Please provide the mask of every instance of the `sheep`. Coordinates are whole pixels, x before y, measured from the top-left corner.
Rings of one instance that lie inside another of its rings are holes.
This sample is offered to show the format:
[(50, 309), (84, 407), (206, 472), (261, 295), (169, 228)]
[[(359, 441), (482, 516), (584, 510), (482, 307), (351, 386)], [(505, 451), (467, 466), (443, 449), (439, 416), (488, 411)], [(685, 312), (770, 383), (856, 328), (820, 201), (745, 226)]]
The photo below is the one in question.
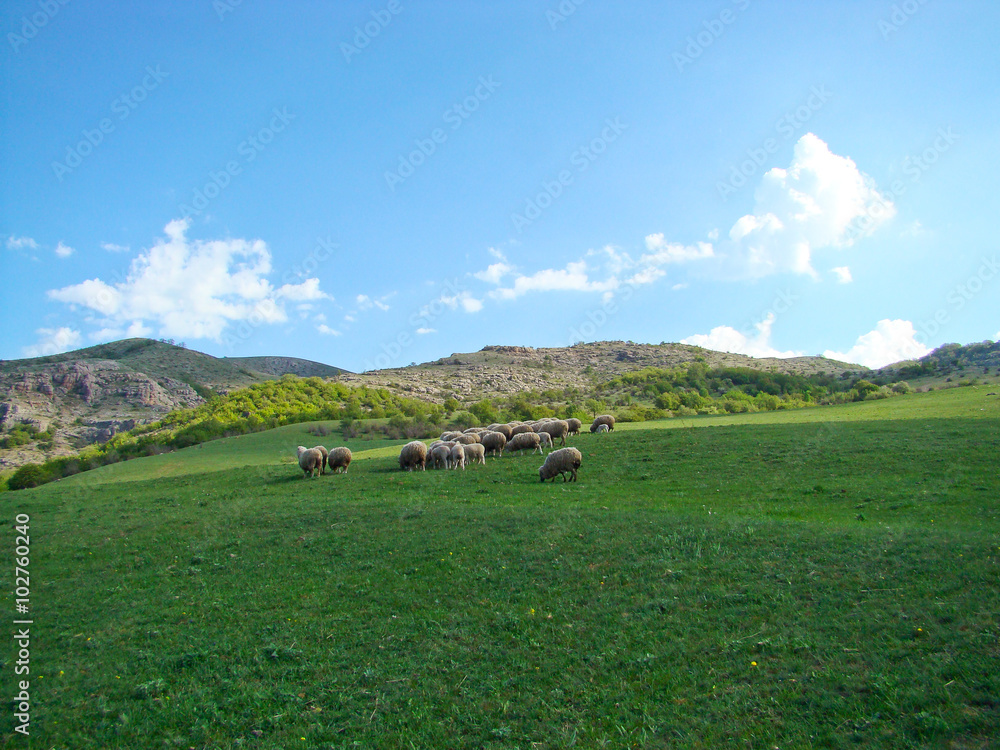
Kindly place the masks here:
[(592, 429), (591, 432), (602, 433), (606, 433), (610, 432), (610, 427), (606, 424), (601, 424), (597, 426), (596, 430)]
[(582, 461), (581, 451), (574, 447), (566, 447), (554, 451), (547, 456), (545, 461), (539, 470), (540, 482), (550, 478), (554, 480), (555, 476), (562, 475), (563, 481), (567, 481), (566, 473), (571, 475), (570, 481), (577, 481), (577, 470), (580, 466)]
[(509, 452), (515, 452), (527, 448), (533, 449), (532, 451), (537, 450), (537, 452), (542, 453), (541, 444), (542, 439), (539, 434), (532, 432), (525, 432), (513, 436), (510, 441), (506, 444), (505, 449)]
[(479, 443), (481, 439), (477, 433), (463, 433), (455, 438), (455, 442), (457, 443), (466, 445)]
[(566, 436), (573, 436), (578, 435), (582, 427), (582, 420), (575, 418), (568, 418), (566, 421), (568, 425), (569, 429)]
[(476, 463), (485, 464), (485, 447), (481, 444), (471, 444), (463, 446), (465, 459), (466, 463)]
[(465, 446), (459, 443), (453, 446), (450, 450), (450, 458), (451, 464), (450, 468), (454, 469), (460, 465), (464, 472), (465, 466)]
[(431, 464), (433, 468), (442, 468), (446, 469), (450, 468), (450, 456), (452, 445), (443, 442), (439, 442), (431, 448), (430, 453)]
[(322, 455), (322, 467), (320, 473), (321, 475), (325, 475), (328, 462), (328, 456), (329, 452), (323, 445), (318, 445), (313, 447), (314, 450), (318, 450)]
[(502, 433), (497, 431), (485, 433), (482, 438), (482, 444), (486, 452), (495, 453), (498, 455), (502, 455), (503, 450), (507, 442), (506, 436)]
[(460, 431), (447, 431), (441, 434), (440, 440), (445, 441), (449, 441), (453, 440), (458, 436), (463, 433)]
[(553, 420), (541, 426), (537, 432), (544, 433), (548, 433), (551, 437), (553, 441), (558, 438), (562, 440), (561, 445), (566, 446), (566, 436), (569, 430), (569, 425), (567, 421), (561, 420)]
[(509, 440), (511, 436), (511, 432), (512, 428), (506, 424), (499, 424), (494, 426), (493, 431), (501, 434), (504, 436), (505, 440)]
[(478, 427), (471, 427), (464, 430), (463, 431), (464, 434), (470, 434), (474, 433), (477, 434), (482, 433), (488, 431), (488, 428)]
[(539, 436), (540, 446), (542, 448), (547, 448), (551, 450), (554, 447), (552, 437), (549, 433), (545, 432), (534, 433)]
[(530, 425), (526, 424), (519, 424), (511, 428), (511, 437), (512, 437), (518, 434), (527, 433), (533, 433), (534, 429)]
[(303, 446), (297, 446), (297, 455), (299, 466), (304, 472), (304, 478), (317, 475), (322, 472), (323, 462), (323, 456), (322, 452), (315, 448), (310, 449)]
[(595, 418), (590, 428), (591, 433), (597, 432), (597, 427), (603, 424), (608, 426), (608, 431), (614, 431), (615, 419), (613, 415), (600, 415)]
[(415, 470), (418, 466), (421, 471), (425, 470), (427, 451), (427, 446), (422, 441), (416, 440), (410, 442), (403, 446), (399, 458), (399, 463), (402, 470), (410, 471)]
[(339, 469), (343, 469), (342, 473), (346, 474), (352, 459), (352, 452), (346, 447), (340, 446), (329, 451), (329, 455), (328, 464), (332, 473), (338, 473)]

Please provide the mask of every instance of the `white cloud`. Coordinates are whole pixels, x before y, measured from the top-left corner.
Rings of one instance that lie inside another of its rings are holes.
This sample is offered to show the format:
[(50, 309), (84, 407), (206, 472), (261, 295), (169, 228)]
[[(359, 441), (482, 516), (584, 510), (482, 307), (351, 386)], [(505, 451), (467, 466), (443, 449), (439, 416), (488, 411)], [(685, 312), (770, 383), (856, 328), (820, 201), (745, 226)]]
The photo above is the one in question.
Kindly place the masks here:
[(75, 251), (75, 249), (66, 245), (61, 241), (59, 241), (54, 251), (57, 256), (61, 258), (67, 258), (71, 256)]
[(802, 352), (792, 351), (780, 351), (771, 346), (770, 340), (772, 327), (776, 319), (775, 313), (771, 312), (761, 321), (755, 325), (757, 333), (750, 337), (729, 326), (720, 326), (712, 329), (709, 334), (698, 334), (682, 339), (681, 343), (718, 351), (742, 354), (755, 357), (766, 357), (785, 358), (802, 356)]
[(272, 269), (270, 252), (263, 241), (236, 239), (205, 241), (187, 239), (188, 220), (173, 220), (164, 228), (166, 238), (158, 239), (153, 246), (133, 259), (126, 280), (109, 284), (97, 278), (48, 292), (49, 298), (95, 311), (106, 318), (97, 322), (107, 330), (119, 330), (128, 325), (133, 330), (149, 331), (152, 324), (162, 336), (182, 338), (203, 338), (220, 341), (227, 326), (236, 321), (251, 321), (256, 325), (288, 321), (281, 299), (304, 301), (329, 298), (319, 290), (318, 279), (309, 279), (298, 285), (287, 284), (276, 290), (266, 278)]
[(512, 286), (491, 291), (490, 296), (496, 299), (514, 299), (530, 292), (563, 291), (603, 292), (616, 289), (619, 285), (617, 278), (612, 277), (604, 281), (593, 281), (589, 279), (586, 260), (569, 262), (564, 269), (544, 269), (530, 276), (519, 275), (515, 278)]
[(344, 317), (344, 321), (347, 322), (354, 322), (356, 319), (353, 315), (349, 314), (345, 314)]
[(30, 358), (58, 354), (72, 349), (78, 346), (81, 339), (80, 332), (68, 327), (61, 327), (57, 329), (40, 328), (35, 331), (40, 337), (36, 344), (22, 348), (24, 355)]
[(756, 201), (754, 213), (738, 219), (730, 231), (729, 242), (722, 249), (726, 256), (727, 274), (754, 278), (776, 273), (789, 272), (818, 277), (811, 263), (814, 252), (821, 249), (850, 247), (858, 238), (871, 235), (877, 228), (895, 215), (894, 204), (879, 193), (872, 179), (860, 171), (850, 158), (833, 154), (826, 143), (812, 133), (807, 133), (796, 143), (792, 162), (787, 169), (774, 168), (765, 173), (755, 195)]
[(316, 330), (320, 333), (324, 335), (341, 336), (341, 332), (321, 323), (321, 324), (316, 327)]
[(878, 322), (875, 330), (859, 336), (854, 346), (846, 352), (825, 351), (823, 356), (832, 359), (859, 364), (872, 368), (878, 368), (900, 361), (919, 358), (932, 350), (916, 340), (916, 332), (911, 321), (884, 319)]
[(377, 299), (374, 299), (364, 294), (357, 294), (355, 301), (359, 310), (364, 311), (370, 310), (374, 307), (387, 312), (391, 307), (384, 302), (396, 293), (392, 292)]
[(438, 332), (435, 330), (437, 329), (422, 327), (417, 329), (416, 329), (415, 333), (419, 335), (424, 335)]
[(837, 276), (838, 283), (844, 284), (851, 283), (853, 280), (852, 274), (849, 267), (845, 266), (840, 267), (835, 267), (830, 270)]
[(514, 270), (514, 267), (503, 261), (489, 265), (486, 270), (473, 273), (472, 275), (476, 278), (492, 284), (498, 284), (503, 277)]
[(101, 243), (101, 248), (109, 252), (122, 253), (129, 252), (130, 250), (129, 246), (124, 246), (112, 243)]
[(454, 295), (450, 296), (445, 294), (440, 297), (438, 301), (442, 303), (451, 309), (457, 309), (460, 305), (464, 311), (468, 313), (475, 313), (480, 311), (483, 307), (482, 301), (473, 297), (471, 293), (467, 291), (461, 291)]
[(6, 248), (14, 250), (18, 250), (26, 248), (33, 249), (37, 249), (39, 244), (33, 239), (26, 236), (19, 237), (9, 236), (6, 242)]
[(658, 266), (671, 263), (681, 263), (714, 257), (714, 249), (710, 243), (700, 242), (692, 246), (686, 246), (681, 244), (667, 242), (661, 232), (646, 236), (645, 243), (649, 252), (640, 257), (639, 264), (644, 265)]

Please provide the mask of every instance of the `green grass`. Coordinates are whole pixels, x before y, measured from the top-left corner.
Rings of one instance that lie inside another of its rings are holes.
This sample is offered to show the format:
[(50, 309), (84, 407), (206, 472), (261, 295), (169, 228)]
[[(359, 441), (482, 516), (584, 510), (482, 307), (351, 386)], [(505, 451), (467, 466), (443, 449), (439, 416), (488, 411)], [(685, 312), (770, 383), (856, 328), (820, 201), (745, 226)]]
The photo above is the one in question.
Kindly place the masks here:
[[(462, 471), (403, 473), (396, 466), (397, 445), (359, 441), (349, 475), (305, 479), (290, 457), (295, 445), (338, 444), (334, 436), (315, 438), (297, 425), (107, 467), (33, 490), (4, 494), (5, 518), (31, 514), (33, 748), (444, 748), (993, 747), (1000, 732), (1000, 524), (997, 517), (1000, 397), (965, 388), (840, 407), (619, 426), (613, 434), (570, 438), (585, 456), (578, 483), (538, 483), (539, 455), (507, 457)], [(8, 709), (3, 718), (7, 746), (24, 748)], [(12, 660), (5, 653), (3, 695), (14, 696)]]

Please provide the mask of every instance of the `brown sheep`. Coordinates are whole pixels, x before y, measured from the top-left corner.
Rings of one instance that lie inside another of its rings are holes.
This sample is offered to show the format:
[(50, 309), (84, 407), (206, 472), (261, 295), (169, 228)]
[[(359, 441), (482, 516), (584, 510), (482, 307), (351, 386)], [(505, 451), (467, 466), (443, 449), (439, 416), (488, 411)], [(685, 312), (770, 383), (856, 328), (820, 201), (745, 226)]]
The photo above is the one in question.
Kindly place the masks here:
[(524, 432), (513, 436), (510, 441), (509, 440), (504, 449), (508, 452), (516, 452), (520, 450), (528, 448), (539, 453), (543, 453), (541, 446), (542, 439), (539, 434), (532, 432)]
[(582, 461), (582, 455), (580, 451), (572, 446), (554, 451), (547, 456), (545, 461), (538, 471), (542, 482), (550, 478), (554, 480), (555, 476), (562, 475), (563, 481), (567, 481), (566, 473), (572, 474), (570, 481), (577, 481), (577, 470), (580, 466)]
[(582, 420), (575, 418), (568, 418), (566, 421), (569, 427), (569, 432), (568, 430), (567, 436), (573, 436), (578, 435), (582, 427)]
[(422, 441), (416, 440), (404, 445), (399, 456), (399, 462), (401, 470), (412, 471), (419, 467), (421, 471), (425, 470), (426, 459), (427, 455), (427, 446)]
[(323, 456), (322, 452), (315, 448), (309, 449), (303, 446), (298, 446), (297, 451), (297, 455), (299, 466), (304, 472), (304, 478), (319, 475), (323, 467)]
[(502, 455), (503, 450), (507, 442), (507, 438), (499, 431), (485, 433), (482, 437), (482, 443), (486, 451), (498, 455)]
[(565, 446), (566, 442), (566, 436), (569, 431), (569, 425), (567, 421), (561, 420), (556, 420), (545, 423), (536, 432), (544, 432), (550, 434), (554, 443), (556, 439), (561, 438), (561, 445)]
[(336, 447), (329, 451), (328, 463), (331, 473), (338, 473), (340, 469), (344, 469), (342, 473), (346, 474), (352, 459), (352, 454), (349, 448), (343, 447)]
[(613, 415), (600, 415), (595, 418), (590, 428), (590, 432), (593, 433), (597, 432), (598, 426), (604, 424), (608, 426), (608, 431), (614, 431), (615, 419)]

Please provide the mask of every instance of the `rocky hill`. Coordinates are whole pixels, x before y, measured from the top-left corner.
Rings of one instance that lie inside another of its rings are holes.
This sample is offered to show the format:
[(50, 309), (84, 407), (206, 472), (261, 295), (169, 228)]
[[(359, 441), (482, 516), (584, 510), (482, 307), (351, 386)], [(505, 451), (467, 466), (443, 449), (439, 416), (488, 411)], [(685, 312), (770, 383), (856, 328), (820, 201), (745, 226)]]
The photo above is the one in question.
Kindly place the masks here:
[(288, 374), (335, 376), (341, 369), (294, 358), (219, 358), (151, 339), (130, 339), (46, 357), (0, 362), (0, 436), (18, 427), (47, 435), (44, 439), (0, 450), (0, 470), (54, 456), (71, 454), (84, 445), (107, 440), (118, 432), (158, 418), (175, 409), (195, 407), (211, 396)]
[(449, 397), (467, 403), (494, 396), (569, 387), (584, 390), (623, 373), (649, 367), (672, 367), (699, 360), (710, 366), (735, 366), (798, 374), (861, 372), (864, 367), (817, 357), (786, 359), (759, 359), (678, 344), (647, 345), (621, 341), (580, 344), (571, 347), (538, 349), (518, 346), (488, 346), (477, 352), (457, 354), (420, 365), (355, 374), (321, 363), (285, 357), (218, 358), (163, 342), (146, 339), (129, 339), (48, 357), (0, 362), (0, 439), (9, 438), (12, 430), (20, 430), (16, 444), (0, 450), (0, 470), (71, 453), (88, 444), (105, 441), (118, 432), (158, 419), (174, 409), (196, 407), (213, 396), (290, 373), (302, 377), (335, 378), (346, 384), (382, 387), (399, 394), (441, 404)]
[(619, 341), (576, 344), (570, 347), (554, 348), (536, 348), (516, 346), (488, 346), (477, 352), (454, 354), (432, 362), (401, 368), (371, 371), (356, 375), (344, 374), (339, 379), (346, 383), (378, 386), (439, 402), (449, 397), (469, 401), (528, 390), (574, 387), (583, 389), (626, 372), (649, 367), (670, 368), (701, 360), (711, 367), (743, 367), (800, 375), (855, 373), (868, 371), (863, 366), (817, 357), (801, 357), (786, 359), (752, 357), (715, 351), (682, 344), (653, 345)]

